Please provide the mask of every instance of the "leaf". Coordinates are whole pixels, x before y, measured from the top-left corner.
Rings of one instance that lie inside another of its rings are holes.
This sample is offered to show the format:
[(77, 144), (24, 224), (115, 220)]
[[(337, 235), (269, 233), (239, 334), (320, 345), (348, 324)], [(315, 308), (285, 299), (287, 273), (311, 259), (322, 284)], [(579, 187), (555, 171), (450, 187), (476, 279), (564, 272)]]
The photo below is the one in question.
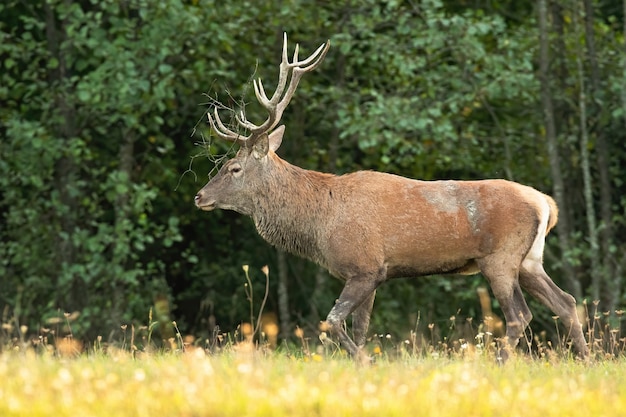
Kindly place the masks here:
[(80, 101), (84, 102), (88, 102), (90, 100), (91, 96), (91, 95), (88, 90), (84, 89), (80, 89), (77, 91), (77, 95)]
[(161, 64), (160, 64), (158, 68), (160, 73), (163, 74), (168, 74), (172, 72), (172, 66), (168, 64), (163, 63)]

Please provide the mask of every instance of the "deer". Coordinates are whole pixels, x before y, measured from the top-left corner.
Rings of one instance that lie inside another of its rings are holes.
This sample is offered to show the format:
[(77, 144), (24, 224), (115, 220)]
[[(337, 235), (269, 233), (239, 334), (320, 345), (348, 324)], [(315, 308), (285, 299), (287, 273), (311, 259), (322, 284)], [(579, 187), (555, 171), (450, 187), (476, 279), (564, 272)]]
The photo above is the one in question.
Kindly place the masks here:
[[(553, 198), (531, 187), (503, 179), (463, 180), (417, 180), (383, 172), (361, 171), (339, 175), (303, 169), (280, 158), (276, 153), (283, 139), (286, 127), (279, 122), (303, 75), (319, 67), (330, 47), (330, 40), (323, 44), (306, 59), (298, 60), (299, 47), (297, 43), (291, 63), (288, 58), (287, 34), (284, 35), (277, 87), (269, 99), (260, 78), (253, 80), (254, 93), (268, 117), (259, 125), (251, 123), (242, 111), (235, 115), (236, 128), (221, 121), (217, 106), (206, 113), (210, 127), (216, 136), (239, 147), (235, 156), (228, 160), (195, 196), (195, 207), (205, 211), (217, 209), (230, 210), (251, 217), (260, 236), (270, 244), (282, 250), (313, 261), (344, 282), (343, 288), (326, 318), (325, 323), (331, 334), (352, 357), (367, 362), (370, 358), (365, 351), (369, 324), (377, 289), (383, 282), (398, 278), (453, 274), (469, 275), (482, 273), (501, 307), (506, 325), (503, 359), (517, 346), (533, 316), (524, 298), (522, 289), (553, 311), (566, 327), (574, 350), (581, 357), (588, 356), (588, 349), (577, 313), (575, 298), (557, 286), (544, 270), (543, 255), (546, 235), (557, 224), (558, 208)], [(343, 323), (352, 315), (352, 339), (347, 332)]]

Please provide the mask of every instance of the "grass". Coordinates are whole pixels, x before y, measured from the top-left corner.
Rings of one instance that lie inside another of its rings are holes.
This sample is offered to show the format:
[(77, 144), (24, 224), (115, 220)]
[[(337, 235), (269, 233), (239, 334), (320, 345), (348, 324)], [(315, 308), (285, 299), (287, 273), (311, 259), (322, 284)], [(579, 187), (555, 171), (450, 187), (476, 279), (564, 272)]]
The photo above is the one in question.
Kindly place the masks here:
[[(566, 334), (554, 346), (540, 335), (527, 335), (520, 343), (531, 350), (528, 354), (514, 354), (505, 365), (497, 365), (495, 353), (499, 342), (490, 331), (498, 326), (487, 319), (476, 327), (466, 320), (463, 328), (451, 317), (451, 332), (442, 339), (437, 337), (434, 323), (427, 325), (430, 333), (419, 337), (414, 331), (407, 340), (397, 341), (389, 335), (373, 336), (368, 349), (377, 360), (370, 366), (356, 365), (322, 330), (312, 338), (299, 328), (294, 331), (300, 345), (276, 345), (277, 325), (244, 324), (232, 334), (220, 334), (200, 343), (182, 336), (173, 321), (174, 335), (159, 349), (155, 348), (152, 331), (158, 324), (149, 314), (149, 324), (140, 328), (123, 326), (123, 339), (116, 344), (106, 344), (99, 338), (87, 349), (72, 337), (71, 328), (72, 314), (65, 314), (52, 324), (65, 324), (66, 329), (43, 329), (40, 338), (27, 340), (28, 328), (12, 325), (15, 319), (2, 324), (0, 351), (0, 417), (40, 417), (169, 416), (192, 417), (215, 416), (383, 416), (387, 417), (415, 415), (446, 416), (626, 416), (626, 340), (619, 331), (623, 311), (617, 311), (618, 326), (608, 324), (609, 314), (598, 313), (595, 303), (586, 332), (592, 353), (588, 360), (575, 359), (565, 342)], [(252, 297), (250, 293), (250, 320), (255, 321)], [(256, 317), (263, 315), (261, 306)]]
[(105, 354), (85, 354), (70, 358), (24, 352), (6, 352), (0, 355), (0, 416), (7, 416), (242, 416), (405, 416), (409, 415), (518, 416), (555, 416), (626, 415), (626, 360), (582, 362), (569, 358), (534, 360), (522, 355), (516, 356), (504, 366), (499, 366), (487, 355), (474, 355), (461, 358), (424, 358), (408, 357), (389, 360), (383, 357), (372, 366), (361, 368), (345, 357), (311, 356), (296, 356), (247, 348), (243, 345), (213, 356), (198, 348), (181, 353), (166, 353), (133, 355), (126, 351), (112, 351)]

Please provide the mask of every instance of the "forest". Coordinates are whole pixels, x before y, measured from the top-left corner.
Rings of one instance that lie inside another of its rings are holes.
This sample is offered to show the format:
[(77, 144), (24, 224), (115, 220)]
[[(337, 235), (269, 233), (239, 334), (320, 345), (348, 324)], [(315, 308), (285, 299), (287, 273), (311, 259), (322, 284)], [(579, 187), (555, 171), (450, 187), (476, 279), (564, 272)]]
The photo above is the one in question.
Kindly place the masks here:
[[(313, 336), (341, 290), (342, 283), (311, 262), (278, 251), (259, 237), (250, 218), (231, 211), (202, 212), (194, 207), (194, 195), (235, 150), (212, 133), (205, 114), (218, 103), (260, 123), (266, 116), (255, 102), (252, 80), (261, 77), (268, 92), (275, 88), (284, 32), (306, 57), (328, 39), (332, 45), (322, 65), (304, 77), (282, 120), (287, 128), (279, 156), (303, 168), (339, 174), (360, 170), (376, 170), (424, 180), (504, 178), (530, 185), (554, 197), (560, 207), (559, 224), (546, 240), (545, 269), (559, 286), (574, 295), (588, 315), (601, 314), (619, 324), (626, 301), (626, 37), (626, 1), (594, 0), (427, 0), (259, 1), (173, 0), (7, 1), (0, 4), (0, 307), (3, 336), (14, 330), (35, 337), (61, 321), (76, 339), (118, 341), (127, 327), (159, 323), (162, 337), (170, 335), (172, 321), (182, 333), (205, 339), (218, 332), (232, 332), (243, 322), (258, 320), (261, 303), (267, 297), (262, 314), (279, 325), (281, 338), (292, 338), (297, 327)], [(431, 324), (446, 334), (457, 321), (479, 323), (484, 313), (478, 296), (488, 283), (479, 276), (437, 276), (392, 281), (379, 288), (370, 332), (402, 338), (410, 331), (428, 332)], [(529, 299), (535, 318), (530, 327), (536, 332), (554, 329), (553, 314)], [(499, 314), (497, 302), (490, 301), (494, 314)]]

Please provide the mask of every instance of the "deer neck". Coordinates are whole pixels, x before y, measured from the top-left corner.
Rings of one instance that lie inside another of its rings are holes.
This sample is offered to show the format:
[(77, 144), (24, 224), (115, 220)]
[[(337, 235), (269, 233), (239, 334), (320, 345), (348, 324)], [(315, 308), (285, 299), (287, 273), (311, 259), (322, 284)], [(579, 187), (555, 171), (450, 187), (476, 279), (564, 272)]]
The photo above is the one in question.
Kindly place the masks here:
[(333, 175), (306, 170), (290, 164), (282, 160), (271, 165), (269, 179), (263, 192), (258, 194), (252, 217), (258, 232), (266, 241), (278, 248), (323, 264), (322, 253), (320, 249), (321, 238), (324, 233), (323, 229), (324, 219), (328, 217), (329, 205), (328, 197), (330, 194)]

